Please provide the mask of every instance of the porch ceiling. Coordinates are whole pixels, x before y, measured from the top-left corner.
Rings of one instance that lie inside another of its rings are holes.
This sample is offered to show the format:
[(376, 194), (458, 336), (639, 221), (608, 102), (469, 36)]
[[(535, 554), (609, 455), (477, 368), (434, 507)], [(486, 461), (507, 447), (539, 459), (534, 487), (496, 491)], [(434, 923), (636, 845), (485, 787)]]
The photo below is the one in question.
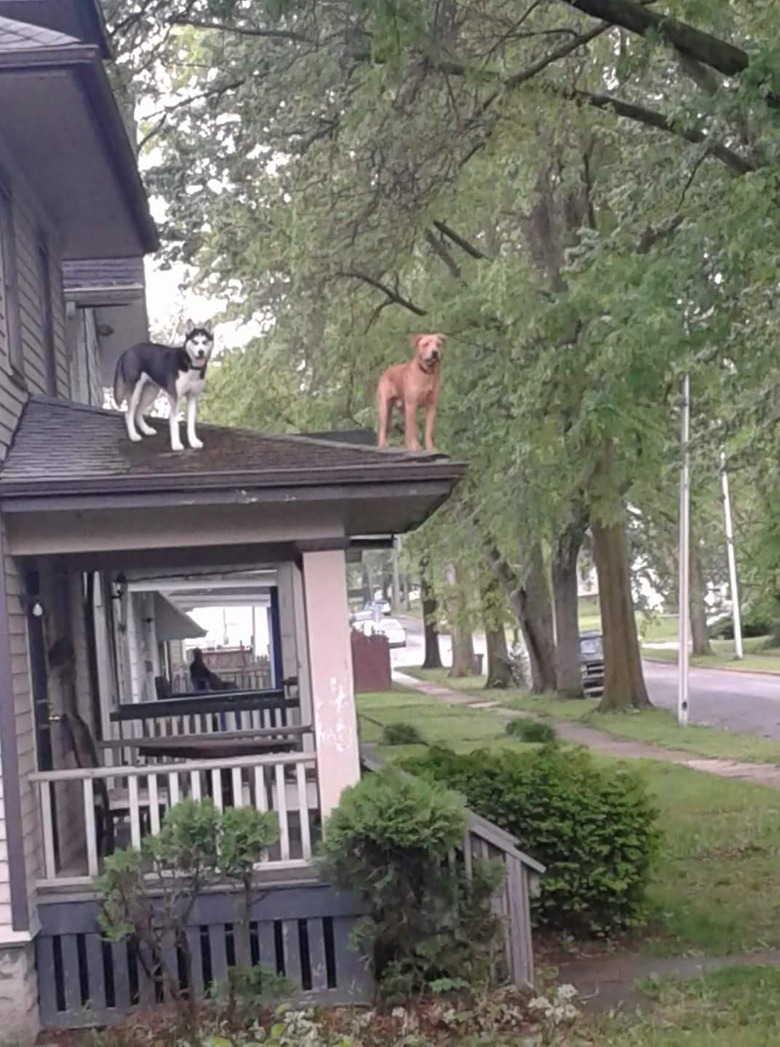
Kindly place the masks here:
[(72, 36), (3, 17), (0, 2), (0, 135), (62, 238), (62, 255), (68, 259), (140, 256), (157, 248), (157, 237), (129, 138), (102, 64), (100, 45), (83, 43)]
[[(199, 428), (206, 446), (201, 451), (169, 452), (166, 431), (137, 445), (129, 443), (121, 414), (44, 398), (33, 398), (26, 406), (11, 449), (0, 473), (0, 509), (6, 517), (10, 549), (17, 554), (74, 554), (175, 549), (189, 553), (211, 546), (292, 546), (296, 551), (313, 542), (349, 547), (351, 539), (402, 533), (417, 527), (450, 495), (466, 467), (439, 454), (412, 454), (301, 436), (267, 436), (257, 432), (204, 425)], [(197, 562), (186, 558), (170, 566)]]

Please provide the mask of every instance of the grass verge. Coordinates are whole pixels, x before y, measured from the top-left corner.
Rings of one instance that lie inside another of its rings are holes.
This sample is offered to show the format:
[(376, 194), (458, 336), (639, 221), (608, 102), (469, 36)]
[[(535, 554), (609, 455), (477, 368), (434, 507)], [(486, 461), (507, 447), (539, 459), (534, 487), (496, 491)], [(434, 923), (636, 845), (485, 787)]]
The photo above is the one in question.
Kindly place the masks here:
[[(692, 656), (690, 664), (705, 668), (727, 668), (735, 671), (780, 673), (780, 648), (766, 647), (767, 637), (747, 638), (744, 642), (744, 659), (735, 660), (733, 641), (725, 640), (712, 640), (713, 655), (709, 656)], [(678, 651), (673, 649), (656, 649), (644, 646), (642, 655), (648, 659), (676, 664), (678, 659)]]
[(549, 696), (530, 696), (518, 690), (486, 691), (482, 677), (448, 678), (446, 670), (405, 669), (408, 675), (438, 683), (472, 694), (475, 699), (495, 700), (512, 709), (555, 720), (581, 723), (620, 737), (712, 758), (737, 760), (741, 762), (780, 763), (780, 741), (714, 727), (691, 725), (681, 729), (671, 711), (656, 708), (640, 712), (600, 713), (596, 711), (598, 699), (567, 700)]

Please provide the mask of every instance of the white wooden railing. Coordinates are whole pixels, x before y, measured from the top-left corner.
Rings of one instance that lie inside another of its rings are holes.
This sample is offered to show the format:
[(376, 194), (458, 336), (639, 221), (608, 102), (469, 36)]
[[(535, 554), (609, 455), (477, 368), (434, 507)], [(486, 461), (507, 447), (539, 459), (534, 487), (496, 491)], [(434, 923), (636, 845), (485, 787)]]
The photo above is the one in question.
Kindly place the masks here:
[(311, 863), (313, 834), (318, 831), (320, 817), (319, 794), (316, 776), (316, 754), (295, 752), (219, 759), (37, 772), (29, 777), (38, 795), (43, 853), (44, 874), (38, 887), (87, 886), (101, 870), (103, 857), (112, 847), (139, 846), (143, 836), (158, 833), (166, 811), (184, 798), (199, 800), (210, 796), (219, 810), (227, 806), (253, 806), (262, 811), (275, 811), (279, 825), (279, 840), (264, 856), (261, 866), (269, 870), (305, 867)]

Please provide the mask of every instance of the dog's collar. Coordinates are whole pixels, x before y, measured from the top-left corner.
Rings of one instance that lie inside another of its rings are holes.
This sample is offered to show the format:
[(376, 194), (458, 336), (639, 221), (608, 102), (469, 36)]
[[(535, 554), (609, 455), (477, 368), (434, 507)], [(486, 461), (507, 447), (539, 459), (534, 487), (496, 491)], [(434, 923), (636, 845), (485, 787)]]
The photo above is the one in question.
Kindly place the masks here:
[(423, 361), (419, 357), (417, 361), (419, 368), (427, 375), (432, 374), (439, 362), (439, 360), (435, 359), (431, 361), (430, 366), (425, 366)]

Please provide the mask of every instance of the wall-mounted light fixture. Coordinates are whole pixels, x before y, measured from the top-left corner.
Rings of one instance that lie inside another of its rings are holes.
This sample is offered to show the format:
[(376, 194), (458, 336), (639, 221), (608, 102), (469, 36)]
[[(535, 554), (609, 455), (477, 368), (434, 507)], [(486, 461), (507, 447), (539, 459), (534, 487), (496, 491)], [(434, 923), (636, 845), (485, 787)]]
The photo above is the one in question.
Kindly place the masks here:
[(114, 600), (121, 601), (128, 590), (128, 583), (125, 574), (121, 573), (111, 581), (111, 598)]
[(36, 595), (24, 594), (20, 598), (22, 606), (26, 613), (35, 618), (41, 619), (44, 616), (45, 610), (40, 598)]

